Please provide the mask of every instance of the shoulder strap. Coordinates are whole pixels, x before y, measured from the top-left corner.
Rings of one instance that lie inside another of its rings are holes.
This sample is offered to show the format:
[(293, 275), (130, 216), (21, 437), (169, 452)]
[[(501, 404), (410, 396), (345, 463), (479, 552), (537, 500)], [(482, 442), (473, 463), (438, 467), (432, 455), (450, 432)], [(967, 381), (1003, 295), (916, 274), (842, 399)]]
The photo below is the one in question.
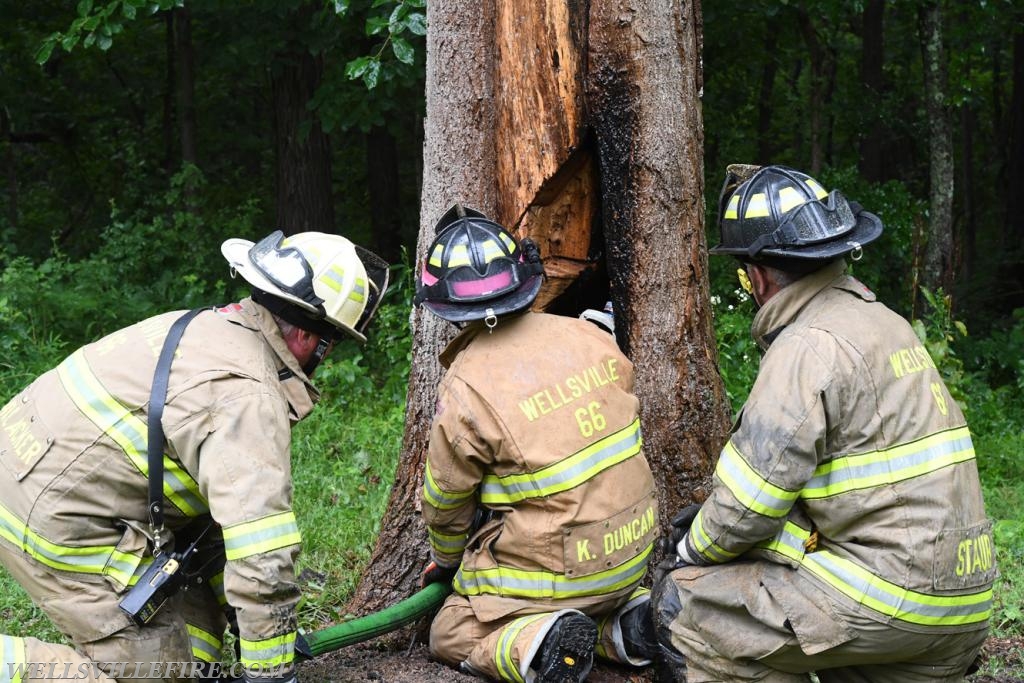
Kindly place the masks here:
[(148, 499), (148, 506), (155, 549), (159, 550), (164, 520), (163, 484), (163, 455), (165, 439), (162, 424), (162, 417), (167, 393), (171, 363), (186, 326), (201, 312), (210, 309), (207, 307), (194, 309), (179, 317), (172, 325), (166, 337), (157, 362), (151, 389), (147, 419)]

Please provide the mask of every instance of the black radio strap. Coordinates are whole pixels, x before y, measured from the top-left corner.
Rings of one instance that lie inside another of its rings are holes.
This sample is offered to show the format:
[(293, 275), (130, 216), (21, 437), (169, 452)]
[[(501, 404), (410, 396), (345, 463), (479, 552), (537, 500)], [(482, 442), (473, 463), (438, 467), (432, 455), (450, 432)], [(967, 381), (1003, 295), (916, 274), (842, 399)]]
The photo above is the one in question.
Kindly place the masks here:
[(210, 309), (207, 307), (194, 309), (179, 317), (172, 325), (166, 337), (157, 362), (151, 389), (147, 419), (148, 499), (148, 507), (155, 549), (159, 551), (164, 522), (163, 469), (163, 455), (165, 440), (162, 425), (162, 417), (167, 393), (171, 363), (176, 349), (187, 325), (201, 312)]

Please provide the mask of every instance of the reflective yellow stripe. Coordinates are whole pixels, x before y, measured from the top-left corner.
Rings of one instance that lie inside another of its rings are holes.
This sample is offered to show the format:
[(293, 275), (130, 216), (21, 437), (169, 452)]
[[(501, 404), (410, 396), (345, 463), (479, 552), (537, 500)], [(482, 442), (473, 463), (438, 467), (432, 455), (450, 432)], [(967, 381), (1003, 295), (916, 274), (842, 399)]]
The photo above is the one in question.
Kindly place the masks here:
[(642, 579), (646, 569), (646, 560), (654, 544), (650, 544), (636, 556), (616, 567), (587, 576), (571, 578), (561, 574), (539, 570), (524, 570), (501, 566), (479, 570), (467, 570), (464, 566), (459, 569), (454, 582), (455, 591), (463, 595), (477, 595), (488, 594), (509, 597), (538, 598), (560, 598), (581, 597), (604, 594), (636, 584)]
[(210, 588), (213, 592), (218, 603), (222, 607), (227, 605), (227, 600), (224, 585), (224, 573), (223, 570), (210, 577), (208, 584)]
[(294, 659), (294, 645), (297, 633), (293, 632), (282, 636), (261, 640), (248, 640), (240, 637), (240, 650), (242, 663), (246, 666), (272, 667), (291, 664)]
[(429, 260), (429, 264), (437, 268), (441, 268), (443, 264), (442, 258), (444, 249), (442, 244), (437, 244), (431, 253)]
[(487, 475), (483, 478), (480, 489), (482, 504), (509, 504), (529, 499), (549, 496), (575, 487), (617, 464), (622, 462), (640, 453), (642, 446), (639, 417), (628, 426), (596, 442), (560, 461), (532, 473), (516, 474), (501, 476)]
[(697, 552), (713, 563), (722, 563), (737, 557), (739, 553), (728, 551), (714, 543), (703, 527), (702, 511), (700, 511), (690, 529), (690, 540)]
[(754, 193), (750, 198), (745, 213), (745, 218), (768, 217), (769, 213), (766, 195), (762, 193)]
[(55, 544), (32, 530), (21, 520), (4, 506), (0, 505), (0, 539), (10, 544), (16, 551), (25, 553), (49, 567), (59, 570), (82, 573), (108, 575), (124, 586), (134, 585), (140, 575), (141, 557), (121, 551), (110, 545), (84, 547), (66, 546)]
[(290, 510), (252, 521), (224, 527), (223, 535), (227, 560), (236, 560), (253, 555), (272, 551), (301, 543), (301, 538), (294, 515)]
[(451, 247), (447, 264), (448, 268), (470, 265), (471, 263), (467, 249), (464, 245), (455, 245)]
[[(148, 431), (145, 422), (108, 392), (89, 367), (83, 351), (79, 349), (58, 366), (58, 374), (64, 389), (78, 408), (91, 422), (118, 445), (143, 477), (148, 477), (147, 444)], [(170, 459), (165, 453), (163, 457), (164, 475), (163, 487), (166, 498), (186, 515), (192, 517), (207, 513), (209, 508), (196, 483), (177, 461)]]
[(774, 485), (755, 471), (730, 440), (724, 447), (716, 467), (715, 473), (743, 506), (759, 514), (774, 518), (780, 518), (787, 515), (800, 492), (787, 490)]
[(348, 299), (358, 303), (365, 301), (366, 295), (366, 282), (364, 279), (356, 277), (352, 290), (349, 292)]
[(782, 187), (779, 192), (779, 209), (782, 214), (799, 205), (806, 203), (804, 196), (794, 187)]
[(344, 284), (345, 272), (341, 266), (334, 264), (322, 273), (318, 278), (320, 282), (335, 292), (340, 292)]
[(499, 237), (506, 247), (509, 255), (513, 255), (517, 248), (516, 244), (507, 234), (503, 232), (498, 232)]
[(467, 543), (469, 536), (467, 532), (455, 535), (441, 534), (428, 526), (428, 534), (431, 547), (436, 551), (445, 555), (461, 555)]
[(991, 613), (992, 590), (988, 589), (979, 592), (954, 596), (937, 596), (913, 591), (883, 579), (854, 561), (840, 556), (826, 549), (805, 553), (804, 542), (811, 536), (808, 531), (788, 521), (776, 538), (759, 544), (762, 548), (779, 553), (796, 562), (822, 580), (851, 599), (889, 617), (913, 624), (929, 626), (959, 626), (987, 621)]
[(963, 427), (927, 436), (922, 439), (883, 450), (843, 456), (819, 466), (801, 493), (801, 497), (808, 499), (824, 498), (862, 489), (891, 484), (934, 472), (945, 467), (974, 459), (975, 455), (968, 427)]
[(804, 182), (814, 193), (817, 199), (822, 199), (826, 197), (828, 193), (825, 189), (812, 178), (807, 178)]
[(221, 639), (211, 633), (191, 624), (186, 623), (186, 628), (189, 635), (191, 650), (195, 658), (199, 661), (210, 663), (221, 660), (221, 649), (222, 643)]
[(550, 616), (547, 612), (518, 618), (506, 625), (502, 630), (495, 652), (495, 663), (498, 670), (504, 680), (519, 683), (524, 683), (524, 679), (519, 670), (513, 658), (515, 642), (521, 632), (532, 623)]
[(738, 218), (738, 214), (739, 194), (732, 196), (728, 203), (724, 218), (734, 220)]
[(23, 638), (4, 635), (0, 635), (0, 683), (21, 683), (27, 662), (25, 644)]
[(428, 461), (425, 468), (425, 481), (423, 491), (423, 497), (425, 502), (435, 509), (444, 510), (454, 509), (466, 504), (475, 493), (475, 489), (457, 492), (444, 491), (435, 481)]

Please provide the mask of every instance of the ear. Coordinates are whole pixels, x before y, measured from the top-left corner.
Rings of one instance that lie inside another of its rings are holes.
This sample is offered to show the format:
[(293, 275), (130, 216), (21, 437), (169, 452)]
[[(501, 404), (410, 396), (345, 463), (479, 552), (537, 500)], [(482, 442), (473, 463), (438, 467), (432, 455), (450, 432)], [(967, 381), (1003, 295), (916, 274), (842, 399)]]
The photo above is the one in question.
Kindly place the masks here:
[(771, 295), (775, 293), (775, 284), (764, 267), (756, 264), (747, 264), (747, 270), (752, 287), (752, 295), (758, 305), (763, 305)]
[(291, 352), (301, 364), (305, 364), (309, 359), (316, 347), (319, 341), (319, 335), (301, 328), (293, 327), (284, 338), (286, 344)]

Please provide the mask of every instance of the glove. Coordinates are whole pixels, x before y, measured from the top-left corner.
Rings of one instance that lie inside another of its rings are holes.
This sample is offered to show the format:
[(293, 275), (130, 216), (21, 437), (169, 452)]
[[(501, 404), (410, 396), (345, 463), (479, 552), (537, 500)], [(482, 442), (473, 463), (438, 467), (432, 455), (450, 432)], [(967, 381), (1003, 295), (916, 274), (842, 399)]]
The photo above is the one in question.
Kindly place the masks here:
[(458, 570), (459, 566), (445, 567), (437, 564), (436, 561), (431, 561), (422, 572), (420, 583), (421, 588), (433, 583), (442, 583), (451, 584)]
[(662, 539), (662, 551), (666, 558), (676, 555), (679, 542), (683, 540), (698, 513), (701, 508), (701, 504), (691, 504), (681, 510), (672, 518), (669, 536)]

